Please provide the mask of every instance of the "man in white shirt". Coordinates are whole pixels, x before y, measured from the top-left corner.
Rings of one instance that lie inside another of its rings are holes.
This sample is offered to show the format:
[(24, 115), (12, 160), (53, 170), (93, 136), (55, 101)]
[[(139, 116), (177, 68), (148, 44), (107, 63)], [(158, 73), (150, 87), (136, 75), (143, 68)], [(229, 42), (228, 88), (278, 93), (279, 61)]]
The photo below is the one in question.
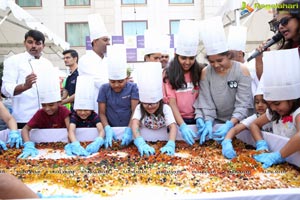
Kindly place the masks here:
[[(42, 57), (42, 52), (45, 46), (45, 38), (42, 32), (35, 30), (29, 30), (25, 35), (24, 45), (27, 50), (23, 53), (17, 54), (10, 57), (5, 60), (4, 63), (3, 77), (2, 78), (3, 82), (1, 90), (4, 95), (8, 97), (12, 98), (12, 116), (16, 119), (19, 129), (23, 128), (26, 124), (40, 107), (39, 97), (38, 90), (36, 86), (37, 76), (36, 70), (34, 70), (33, 65), (41, 65), (41, 69), (45, 67), (53, 66), (48, 59)], [(37, 70), (42, 72), (44, 70)]]

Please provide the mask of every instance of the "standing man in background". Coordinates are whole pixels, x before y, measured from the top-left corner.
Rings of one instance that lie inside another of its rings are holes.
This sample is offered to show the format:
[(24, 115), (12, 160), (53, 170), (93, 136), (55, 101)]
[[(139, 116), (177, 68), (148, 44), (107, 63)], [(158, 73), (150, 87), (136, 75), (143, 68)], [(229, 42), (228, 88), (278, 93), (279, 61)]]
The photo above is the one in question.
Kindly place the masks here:
[(78, 69), (78, 59), (79, 57), (77, 51), (76, 51), (72, 49), (68, 49), (70, 50), (66, 50), (63, 52), (64, 58), (64, 62), (67, 67), (69, 67), (70, 73), (67, 78), (65, 84), (63, 91), (62, 100), (61, 104), (71, 104), (71, 111), (73, 110), (73, 106), (75, 95), (76, 79), (77, 81), (78, 72), (77, 67)]
[(78, 70), (79, 76), (87, 75), (92, 77), (94, 79), (95, 93), (95, 98), (94, 111), (98, 114), (98, 104), (97, 99), (100, 87), (104, 83), (108, 83), (108, 68), (106, 59), (105, 55), (106, 53), (106, 49), (107, 45), (110, 45), (110, 39), (102, 18), (99, 14), (92, 14), (88, 16), (88, 21), (90, 33), (90, 38), (92, 45), (92, 50), (86, 52), (86, 54), (81, 57), (78, 64)]
[(3, 77), (2, 78), (3, 82), (1, 90), (4, 95), (8, 97), (12, 98), (12, 114), (16, 121), (19, 129), (23, 128), (26, 124), (32, 117), (36, 111), (40, 108), (39, 96), (38, 91), (36, 84), (35, 84), (39, 73), (43, 73), (43, 67), (53, 67), (50, 61), (43, 57), (42, 56), (42, 52), (45, 46), (45, 38), (42, 32), (35, 30), (29, 30), (25, 35), (24, 45), (26, 49), (24, 53), (17, 54), (10, 57), (5, 60), (4, 63)]

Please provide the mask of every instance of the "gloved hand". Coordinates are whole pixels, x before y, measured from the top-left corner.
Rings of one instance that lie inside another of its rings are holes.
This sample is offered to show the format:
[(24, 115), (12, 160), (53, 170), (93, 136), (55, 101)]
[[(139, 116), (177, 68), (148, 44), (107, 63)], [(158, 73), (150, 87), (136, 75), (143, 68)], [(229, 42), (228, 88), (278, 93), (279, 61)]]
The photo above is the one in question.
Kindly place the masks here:
[(24, 148), (22, 154), (19, 155), (18, 158), (26, 158), (30, 156), (34, 157), (38, 155), (38, 151), (35, 147), (34, 143), (30, 141), (24, 143)]
[(201, 118), (197, 118), (196, 120), (197, 134), (199, 137), (200, 137), (202, 133), (205, 128), (205, 123), (203, 119)]
[(274, 152), (270, 153), (264, 153), (257, 155), (255, 155), (253, 156), (256, 161), (263, 163), (263, 168), (267, 168), (273, 165), (274, 164), (279, 164), (285, 162), (285, 159), (281, 156), (280, 152)]
[(104, 143), (104, 139), (101, 137), (97, 137), (95, 140), (86, 147), (86, 151), (90, 154), (92, 154), (98, 152), (101, 147)]
[(75, 141), (75, 142), (70, 143), (65, 146), (64, 148), (66, 152), (67, 155), (70, 156), (76, 155), (79, 156), (86, 156), (91, 155), (80, 145), (79, 141)]
[(221, 125), (213, 134), (214, 140), (219, 141), (217, 142), (222, 142), (227, 133), (234, 125), (230, 120), (227, 120), (225, 124)]
[(185, 124), (187, 123), (182, 123), (179, 128), (183, 138), (187, 144), (188, 143), (189, 145), (193, 145), (194, 143), (194, 139), (192, 139), (196, 137), (196, 134)]
[(265, 150), (269, 151), (267, 150), (269, 150), (267, 142), (264, 140), (260, 140), (256, 142), (256, 151)]
[(116, 140), (116, 136), (115, 133), (112, 128), (108, 125), (106, 125), (104, 129), (105, 129), (105, 148), (112, 147), (112, 140)]
[(160, 149), (161, 153), (166, 153), (168, 155), (174, 155), (175, 153), (175, 142), (171, 140), (169, 140), (165, 146)]
[(2, 141), (0, 139), (0, 151), (2, 147), (3, 150), (7, 150), (6, 144)]
[(15, 144), (17, 149), (18, 148), (20, 148), (18, 147), (23, 146), (23, 143), (21, 135), (19, 131), (17, 130), (11, 130), (9, 133), (9, 138), (7, 142), (8, 143), (10, 144), (10, 147), (14, 147)]
[(132, 136), (133, 134), (131, 128), (127, 127), (126, 126), (124, 133), (122, 137), (122, 141), (121, 145), (124, 146), (124, 145), (127, 146), (132, 140)]
[(229, 159), (231, 159), (235, 157), (236, 157), (236, 152), (235, 152), (232, 144), (232, 140), (230, 139), (226, 139), (224, 140), (223, 140), (221, 144), (222, 144), (222, 152), (223, 156)]
[(210, 140), (211, 139), (213, 138), (212, 135), (212, 130), (213, 122), (211, 121), (206, 121), (205, 123), (205, 127), (200, 137), (200, 145), (204, 144), (204, 143), (206, 140), (206, 136), (208, 136)]
[(69, 198), (67, 199), (71, 198), (69, 199), (74, 198), (82, 198), (82, 196), (78, 195), (62, 195), (64, 194), (60, 195), (51, 195), (47, 196), (42, 194), (43, 193), (38, 192), (35, 194), (37, 194), (39, 198), (58, 198), (56, 199)]
[(134, 140), (134, 144), (137, 146), (138, 150), (139, 151), (141, 156), (143, 156), (145, 154), (147, 156), (156, 154), (155, 153), (155, 149), (147, 144), (144, 139), (140, 136), (138, 137)]

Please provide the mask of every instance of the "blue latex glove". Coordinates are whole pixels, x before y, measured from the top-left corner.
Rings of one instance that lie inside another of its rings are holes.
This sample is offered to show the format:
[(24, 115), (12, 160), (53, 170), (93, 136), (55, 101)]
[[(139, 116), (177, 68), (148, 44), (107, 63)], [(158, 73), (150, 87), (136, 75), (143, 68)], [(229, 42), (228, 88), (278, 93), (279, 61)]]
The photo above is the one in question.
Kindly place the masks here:
[(234, 124), (229, 120), (227, 120), (225, 124), (221, 125), (213, 134), (214, 139), (213, 137), (213, 139), (219, 142), (221, 142), (225, 139), (224, 138), (229, 130), (232, 128), (233, 128)]
[(20, 148), (18, 147), (23, 146), (23, 143), (21, 135), (19, 131), (17, 130), (11, 130), (9, 133), (9, 138), (7, 142), (8, 144), (9, 142), (10, 147), (14, 147), (15, 144), (17, 149), (18, 148)]
[(131, 128), (127, 127), (126, 126), (124, 133), (122, 137), (122, 141), (121, 145), (123, 146), (127, 146), (132, 140), (132, 136), (133, 134)]
[(80, 145), (79, 141), (77, 141), (67, 144), (64, 148), (65, 150), (67, 155), (71, 156), (75, 155), (80, 156), (87, 156), (90, 154)]
[(168, 155), (174, 155), (175, 153), (175, 142), (171, 140), (169, 140), (165, 146), (160, 149), (161, 153), (166, 153)]
[(206, 142), (206, 138), (208, 135), (209, 139), (210, 139), (214, 138), (212, 136), (212, 130), (213, 122), (211, 121), (206, 121), (205, 123), (205, 127), (202, 133), (201, 132), (200, 141), (200, 145), (204, 144), (205, 140)]
[(116, 136), (115, 133), (112, 128), (108, 125), (106, 125), (104, 129), (105, 129), (105, 148), (112, 147), (112, 141), (113, 139), (116, 140)]
[(197, 134), (199, 137), (200, 137), (205, 128), (205, 123), (203, 119), (201, 118), (197, 118), (196, 120)]
[(30, 156), (34, 157), (38, 155), (38, 151), (35, 147), (34, 143), (30, 141), (24, 143), (24, 148), (22, 154), (19, 155), (18, 158), (26, 158)]
[(269, 150), (267, 142), (264, 140), (260, 140), (256, 142), (256, 151), (265, 150), (269, 151), (267, 150)]
[(97, 137), (95, 140), (86, 147), (86, 151), (90, 154), (92, 154), (98, 152), (101, 147), (104, 143), (105, 142), (103, 138), (101, 137)]
[(82, 198), (82, 196), (76, 195), (52, 195), (46, 196), (42, 194), (39, 192), (37, 192), (38, 197), (41, 198), (59, 198), (57, 199), (66, 198)]
[(236, 157), (236, 152), (235, 152), (232, 144), (232, 140), (230, 139), (226, 139), (224, 140), (223, 140), (221, 144), (222, 144), (222, 152), (223, 156), (229, 159), (231, 159), (235, 157)]
[(193, 145), (194, 143), (194, 139), (192, 139), (196, 137), (196, 134), (188, 127), (186, 123), (182, 123), (179, 128), (182, 136), (186, 143), (190, 144), (188, 145)]
[(267, 168), (275, 164), (279, 164), (285, 162), (285, 159), (281, 156), (280, 152), (273, 152), (271, 153), (263, 153), (258, 155), (254, 155), (255, 160), (259, 162), (263, 163), (263, 168)]
[(137, 137), (134, 141), (134, 144), (137, 146), (138, 150), (139, 151), (141, 156), (143, 156), (145, 154), (147, 156), (156, 154), (155, 153), (155, 149), (147, 144), (144, 139), (140, 136), (141, 137)]
[(7, 150), (6, 144), (2, 141), (0, 139), (0, 151), (2, 147), (3, 150)]

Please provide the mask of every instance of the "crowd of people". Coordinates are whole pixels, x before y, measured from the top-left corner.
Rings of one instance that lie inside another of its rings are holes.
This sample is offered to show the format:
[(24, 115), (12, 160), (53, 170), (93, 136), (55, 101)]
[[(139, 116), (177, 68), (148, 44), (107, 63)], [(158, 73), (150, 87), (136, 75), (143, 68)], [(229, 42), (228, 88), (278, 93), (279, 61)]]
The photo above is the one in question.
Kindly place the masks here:
[[(126, 52), (123, 45), (110, 45), (110, 39), (100, 15), (96, 14), (89, 15), (88, 19), (92, 49), (80, 58), (75, 50), (67, 50), (63, 52), (65, 64), (70, 68), (70, 74), (66, 79), (63, 92), (60, 88), (57, 73), (49, 60), (43, 57), (42, 52), (45, 45), (45, 36), (37, 30), (31, 30), (26, 33), (24, 43), (26, 51), (8, 58), (4, 62), (3, 84), (1, 90), (6, 97), (12, 98), (12, 114), (10, 114), (0, 101), (0, 116), (9, 127), (8, 142), (0, 141), (0, 148), (7, 150), (6, 142), (10, 148), (24, 148), (19, 158), (38, 155), (38, 151), (29, 136), (30, 129), (39, 128), (67, 128), (70, 142), (64, 147), (67, 155), (85, 156), (98, 152), (101, 147), (110, 148), (116, 136), (112, 127), (125, 127), (121, 145), (127, 146), (133, 141), (142, 156), (155, 154), (155, 149), (146, 143), (141, 134), (141, 127), (156, 130), (168, 126), (168, 142), (159, 151), (174, 156), (176, 143), (176, 135), (179, 131), (186, 144), (193, 145), (198, 136), (200, 146), (210, 139), (215, 140), (222, 144), (222, 152), (225, 158), (231, 159), (237, 156), (232, 144), (232, 139), (242, 130), (249, 128), (255, 141), (257, 151), (268, 151), (253, 157), (266, 168), (284, 162), (285, 158), (300, 150), (300, 89), (300, 64), (299, 57), (300, 31), (300, 10), (281, 7), (276, 10), (274, 25), (283, 36), (278, 50), (266, 51), (255, 58), (256, 64), (255, 78), (260, 81), (257, 88), (253, 88), (253, 79), (244, 60), (245, 50), (228, 46), (221, 18), (217, 17), (204, 20), (197, 25), (195, 21), (185, 20), (180, 21), (176, 51), (172, 60), (168, 61), (169, 55), (163, 49), (153, 47), (153, 42), (145, 42), (145, 62), (137, 66), (137, 80), (130, 80), (127, 73)], [(277, 152), (269, 152), (269, 146), (261, 134), (261, 130), (291, 138), (289, 142)], [(85, 149), (76, 138), (75, 132), (78, 127), (96, 127), (99, 134)], [(200, 64), (196, 59), (200, 33), (205, 48), (208, 64)], [(190, 128), (189, 124), (196, 124), (197, 133)], [(200, 26), (200, 32), (192, 31), (195, 26)], [(151, 31), (147, 30), (145, 40), (151, 36)], [(291, 0), (284, 0), (284, 4), (296, 3)], [(217, 129), (213, 131), (214, 124), (221, 124)], [(256, 49), (262, 51), (264, 43)]]

